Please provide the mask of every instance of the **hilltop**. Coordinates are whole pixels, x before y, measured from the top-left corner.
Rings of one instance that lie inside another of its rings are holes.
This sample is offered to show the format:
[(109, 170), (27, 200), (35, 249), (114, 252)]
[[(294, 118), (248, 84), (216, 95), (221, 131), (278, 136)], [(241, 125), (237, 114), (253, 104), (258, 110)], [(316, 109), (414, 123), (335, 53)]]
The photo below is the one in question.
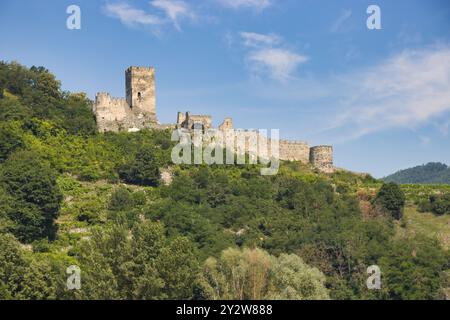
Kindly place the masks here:
[(403, 184), (450, 184), (450, 167), (444, 164), (440, 163), (427, 163), (429, 164), (422, 165), (407, 169), (401, 170), (395, 173), (382, 179), (386, 182), (393, 182)]
[[(174, 165), (170, 156), (173, 145), (170, 131), (145, 129), (138, 132), (118, 132), (98, 133), (91, 103), (84, 93), (62, 92), (54, 75), (44, 68), (27, 68), (15, 63), (0, 63), (0, 299), (355, 299), (441, 299), (449, 296), (449, 214), (445, 211), (449, 189), (444, 186), (427, 186), (386, 184), (369, 176), (341, 170), (331, 173), (322, 172), (310, 164), (297, 161), (282, 161), (278, 175), (261, 177), (259, 165)], [(76, 264), (82, 271), (82, 289), (77, 291), (66, 290), (66, 267)], [(382, 290), (369, 290), (366, 285), (367, 267), (376, 264), (384, 272)]]

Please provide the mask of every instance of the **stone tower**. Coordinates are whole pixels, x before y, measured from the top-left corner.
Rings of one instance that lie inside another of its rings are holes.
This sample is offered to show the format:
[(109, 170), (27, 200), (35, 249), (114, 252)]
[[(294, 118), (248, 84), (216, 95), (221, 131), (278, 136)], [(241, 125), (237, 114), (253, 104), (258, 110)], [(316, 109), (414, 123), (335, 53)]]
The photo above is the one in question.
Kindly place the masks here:
[(156, 122), (156, 109), (154, 68), (140, 67), (131, 66), (125, 71), (126, 85), (126, 99), (127, 103), (133, 111), (133, 113), (138, 114), (140, 113), (153, 120)]
[(315, 167), (321, 171), (327, 173), (331, 173), (334, 171), (333, 160), (333, 147), (331, 146), (315, 146), (310, 149), (310, 163)]
[(141, 129), (154, 127), (158, 125), (156, 114), (155, 83), (154, 68), (131, 66), (125, 72), (125, 80), (126, 98), (114, 98), (108, 93), (97, 93), (93, 109), (96, 117), (97, 127), (100, 132), (115, 131), (136, 131)]

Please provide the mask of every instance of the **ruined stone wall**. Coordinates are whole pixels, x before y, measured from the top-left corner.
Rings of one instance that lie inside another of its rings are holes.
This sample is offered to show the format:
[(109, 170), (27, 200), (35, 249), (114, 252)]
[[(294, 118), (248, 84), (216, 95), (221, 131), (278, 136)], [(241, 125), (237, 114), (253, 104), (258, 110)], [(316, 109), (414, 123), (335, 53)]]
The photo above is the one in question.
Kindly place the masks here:
[(233, 128), (233, 122), (232, 118), (227, 118), (229, 117), (225, 118), (222, 124), (220, 125), (219, 126), (219, 130), (223, 131), (228, 130), (234, 129)]
[[(270, 157), (273, 156), (277, 157), (281, 160), (292, 161), (300, 161), (304, 163), (309, 163), (310, 157), (310, 147), (306, 142), (300, 141), (295, 141), (279, 140), (278, 144), (279, 148), (279, 152), (278, 155), (272, 152), (272, 140), (261, 134), (256, 130), (236, 130), (237, 135), (239, 138), (234, 138), (234, 149), (239, 154), (246, 153)], [(233, 129), (225, 129), (223, 123), (219, 128), (220, 131), (225, 132), (225, 135), (233, 137), (234, 133)], [(225, 138), (228, 142), (233, 140), (232, 138)], [(260, 148), (265, 148), (261, 150)]]
[(94, 105), (94, 111), (96, 118), (97, 125), (99, 132), (114, 131), (119, 131), (121, 126), (130, 115), (129, 108), (127, 103), (125, 99), (121, 98), (114, 98), (108, 93), (97, 93)]
[(280, 140), (279, 145), (280, 152), (279, 150), (281, 160), (294, 161), (300, 161), (304, 163), (308, 163), (310, 156), (310, 149), (309, 145), (305, 142), (299, 141), (294, 141)]
[(207, 115), (193, 115), (188, 112), (184, 113), (180, 112), (178, 112), (177, 119), (177, 128), (182, 128), (190, 130), (194, 129), (194, 125), (199, 124), (203, 125), (203, 129), (211, 129), (212, 127), (212, 120), (211, 116)]
[(203, 125), (204, 129), (208, 129), (212, 128), (212, 120), (211, 116), (205, 115), (189, 115), (189, 125), (191, 128), (195, 125), (194, 124), (200, 123)]
[(316, 146), (311, 148), (310, 153), (310, 161), (312, 165), (321, 171), (327, 173), (331, 173), (334, 171), (333, 160), (333, 150), (332, 146)]

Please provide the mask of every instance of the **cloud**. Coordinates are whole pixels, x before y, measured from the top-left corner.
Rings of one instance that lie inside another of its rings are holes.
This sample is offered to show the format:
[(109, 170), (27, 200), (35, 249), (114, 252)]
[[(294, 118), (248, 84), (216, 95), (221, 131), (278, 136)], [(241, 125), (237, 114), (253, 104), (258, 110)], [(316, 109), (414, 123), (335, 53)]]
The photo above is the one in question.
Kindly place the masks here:
[(352, 11), (347, 9), (348, 10), (343, 10), (339, 16), (335, 21), (331, 27), (330, 31), (333, 32), (338, 32), (346, 21), (352, 16)]
[(270, 46), (278, 44), (281, 42), (281, 38), (277, 35), (273, 34), (267, 34), (269, 35), (255, 33), (251, 32), (239, 32), (240, 35), (244, 41), (244, 45), (250, 47), (255, 47), (263, 45)]
[(171, 20), (175, 27), (179, 30), (181, 30), (179, 24), (179, 20), (183, 18), (188, 18), (193, 19), (195, 16), (189, 5), (183, 1), (159, 0), (155, 0), (151, 2), (151, 5), (165, 12), (166, 16)]
[(104, 10), (107, 15), (114, 18), (118, 18), (122, 23), (128, 26), (145, 25), (159, 25), (164, 22), (157, 16), (146, 13), (144, 10), (138, 9), (135, 8), (126, 3), (109, 3), (104, 6)]
[(436, 119), (450, 111), (450, 48), (440, 48), (415, 51), (408, 50), (401, 53), (376, 66), (363, 71), (342, 76), (339, 80), (343, 91), (348, 95), (342, 98), (339, 108), (339, 115), (333, 126), (334, 130), (346, 129), (345, 138), (350, 139), (355, 138), (388, 128), (408, 128), (412, 129)]
[(254, 73), (268, 73), (274, 79), (283, 82), (293, 77), (292, 76), (299, 64), (306, 62), (308, 58), (283, 47), (282, 38), (275, 34), (262, 34), (251, 32), (239, 32), (243, 46), (249, 49), (246, 54), (246, 59)]
[(179, 0), (154, 0), (149, 2), (150, 6), (163, 12), (164, 15), (149, 13), (141, 9), (136, 8), (125, 2), (111, 3), (107, 3), (103, 8), (105, 14), (111, 17), (119, 19), (125, 26), (154, 26), (152, 27), (161, 26), (170, 23), (174, 25), (177, 30), (181, 30), (179, 22), (180, 20), (185, 18), (194, 19), (195, 15), (192, 9), (186, 2)]
[(271, 5), (273, 1), (271, 0), (217, 0), (224, 6), (233, 9), (242, 9), (246, 8), (249, 9), (253, 9), (257, 11), (261, 11), (265, 9)]
[(295, 71), (299, 64), (306, 62), (307, 60), (306, 56), (299, 55), (288, 50), (276, 48), (266, 48), (250, 53), (248, 59), (253, 65), (254, 71), (268, 71), (274, 79), (281, 81), (285, 81), (292, 77), (293, 72)]

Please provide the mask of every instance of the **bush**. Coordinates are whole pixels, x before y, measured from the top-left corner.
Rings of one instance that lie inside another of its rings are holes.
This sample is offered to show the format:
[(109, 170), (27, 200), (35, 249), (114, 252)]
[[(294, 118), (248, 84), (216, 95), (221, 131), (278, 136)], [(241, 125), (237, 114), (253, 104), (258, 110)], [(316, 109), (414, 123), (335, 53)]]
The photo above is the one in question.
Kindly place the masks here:
[(394, 219), (399, 220), (401, 219), (403, 213), (403, 209), (405, 204), (405, 195), (398, 185), (395, 183), (387, 183), (382, 186), (377, 195), (375, 199), (375, 204), (381, 205), (381, 207), (385, 209)]
[(160, 176), (159, 164), (155, 156), (156, 151), (154, 147), (145, 147), (137, 153), (135, 159), (121, 167), (119, 171), (119, 174), (122, 179), (128, 183), (146, 186), (156, 186), (159, 184)]
[(444, 195), (434, 196), (430, 196), (430, 201), (432, 212), (439, 215), (448, 214), (450, 214), (450, 194), (446, 194)]
[(422, 200), (418, 202), (419, 210), (422, 212), (432, 212), (437, 215), (450, 214), (450, 194), (445, 194), (441, 195), (430, 195), (428, 199), (426, 200)]
[(134, 199), (131, 192), (126, 188), (122, 186), (118, 188), (112, 193), (108, 208), (109, 207), (110, 210), (117, 211), (122, 211), (127, 210), (132, 208), (134, 204)]

